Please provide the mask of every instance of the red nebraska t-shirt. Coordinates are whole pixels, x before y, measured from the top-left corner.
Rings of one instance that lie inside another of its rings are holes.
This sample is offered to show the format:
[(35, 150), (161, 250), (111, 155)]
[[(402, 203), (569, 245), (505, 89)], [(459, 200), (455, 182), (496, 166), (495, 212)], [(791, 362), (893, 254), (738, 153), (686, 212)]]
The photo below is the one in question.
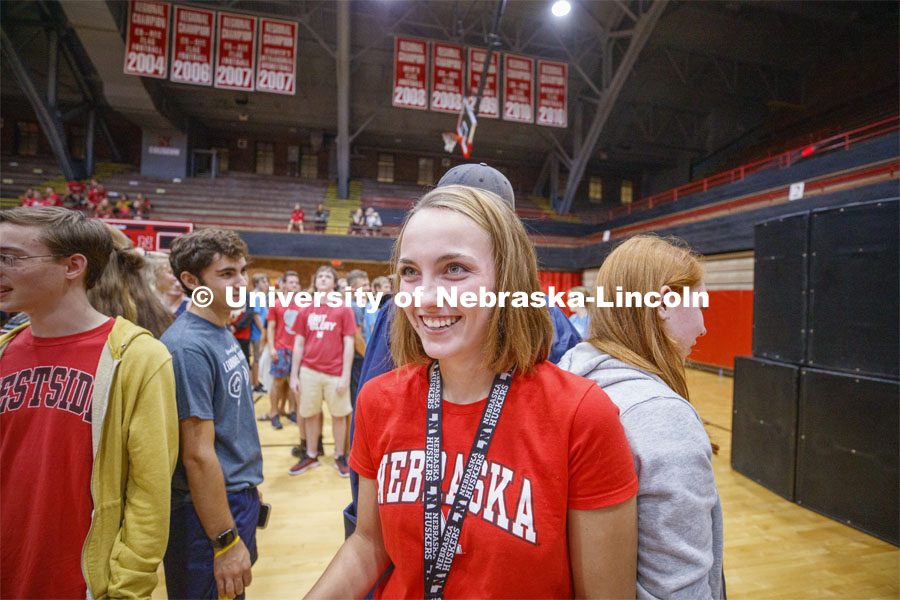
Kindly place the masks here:
[(275, 321), (275, 333), (274, 342), (276, 350), (284, 349), (289, 350), (293, 350), (296, 331), (296, 322), (301, 309), (293, 304), (286, 308), (281, 303), (276, 297), (275, 305), (267, 310), (267, 321)]
[(85, 598), (86, 586), (81, 569), (81, 551), (90, 525), (93, 506), (90, 487), (93, 460), (91, 434), (91, 400), (95, 373), (101, 352), (115, 321), (111, 318), (101, 326), (80, 334), (54, 338), (36, 338), (28, 327), (13, 339), (0, 360), (0, 534), (3, 550), (0, 554), (0, 598)]
[(309, 307), (304, 309), (298, 318), (295, 329), (297, 334), (304, 336), (304, 348), (301, 366), (329, 375), (341, 375), (343, 360), (343, 336), (354, 336), (356, 331), (356, 323), (352, 308), (343, 306), (337, 307)]
[[(616, 505), (634, 496), (639, 488), (632, 458), (616, 407), (597, 385), (543, 361), (529, 374), (514, 377), (471, 501), (444, 594), (448, 598), (553, 598), (573, 596), (566, 529), (568, 509), (587, 510)], [(423, 597), (424, 517), (423, 500), (427, 382), (426, 367), (408, 367), (376, 377), (362, 388), (357, 403), (350, 466), (362, 476), (377, 481), (377, 500), (385, 546), (395, 569), (376, 591), (376, 597)], [(485, 404), (485, 400), (470, 405), (442, 404), (442, 526), (454, 499)]]
[(291, 216), (291, 220), (294, 222), (299, 222), (304, 220), (304, 212), (305, 211), (302, 210), (298, 211), (292, 211)]

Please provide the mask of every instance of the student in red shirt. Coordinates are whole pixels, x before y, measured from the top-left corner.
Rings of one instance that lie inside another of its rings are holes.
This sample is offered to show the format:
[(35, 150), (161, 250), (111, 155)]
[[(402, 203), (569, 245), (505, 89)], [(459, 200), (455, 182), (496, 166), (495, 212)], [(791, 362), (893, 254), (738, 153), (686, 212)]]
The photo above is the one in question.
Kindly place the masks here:
[[(295, 324), (296, 335), (292, 354), (290, 387), (300, 400), (300, 412), (307, 440), (317, 440), (322, 430), (321, 410), (323, 402), (327, 403), (332, 419), (332, 427), (335, 443), (335, 467), (341, 477), (349, 477), (349, 468), (345, 454), (345, 438), (348, 428), (348, 417), (352, 412), (349, 389), (354, 347), (354, 339), (357, 329), (353, 309), (348, 306), (329, 307), (323, 303), (322, 307), (310, 306), (302, 310)], [(327, 294), (335, 290), (337, 279), (336, 270), (329, 266), (320, 266), (315, 275), (315, 292)], [(291, 475), (296, 475), (319, 465), (316, 449), (309, 443), (306, 456), (301, 455), (298, 462), (288, 470)]]
[[(290, 403), (291, 412), (287, 414), (289, 420), (297, 424), (297, 398), (289, 389), (289, 381), (296, 322), (301, 309), (292, 302), (288, 307), (277, 301), (275, 305), (270, 307), (267, 316), (267, 344), (271, 362), (270, 370), (273, 380), (270, 396), (271, 406), (267, 418), (275, 429), (283, 429), (280, 416), (286, 404)], [(299, 277), (296, 271), (285, 271), (282, 278), (282, 291), (295, 294), (300, 291)]]
[(92, 206), (96, 206), (101, 203), (105, 199), (107, 199), (107, 193), (102, 184), (98, 184), (95, 180), (92, 180), (91, 188), (87, 195), (87, 199)]
[(92, 307), (86, 294), (101, 278), (114, 247), (107, 226), (77, 212), (55, 207), (30, 207), (0, 211), (0, 310), (26, 312), (31, 321), (0, 337), (0, 505), (0, 598), (149, 598), (157, 583), (157, 569), (166, 549), (170, 508), (170, 483), (179, 450), (173, 367), (170, 354), (149, 332), (124, 319), (105, 316)]
[(35, 192), (32, 188), (28, 188), (21, 198), (21, 206), (28, 207), (35, 205)]
[(48, 186), (45, 190), (44, 200), (43, 204), (47, 206), (55, 206), (62, 207), (62, 202), (61, 197), (57, 194), (53, 188)]
[(287, 227), (287, 233), (296, 230), (302, 234), (304, 231), (304, 217), (305, 215), (299, 203), (294, 205), (290, 220)]
[(507, 301), (503, 307), (437, 305), (438, 288), (463, 292), (511, 292), (542, 298), (533, 248), (519, 219), (506, 203), (490, 192), (462, 186), (445, 186), (428, 193), (409, 214), (395, 246), (393, 265), (400, 280), (399, 293), (420, 294), (420, 299), (399, 311), (391, 326), (391, 352), (398, 369), (367, 382), (357, 400), (351, 467), (359, 473), (358, 524), (309, 595), (362, 598), (392, 562), (394, 567), (379, 583), (374, 597), (544, 598), (561, 597), (635, 597), (637, 477), (616, 407), (600, 388), (547, 362), (554, 331), (546, 308)]
[(80, 209), (85, 205), (86, 201), (84, 197), (85, 187), (83, 182), (76, 180), (66, 182), (67, 193), (64, 199), (64, 205), (71, 208)]

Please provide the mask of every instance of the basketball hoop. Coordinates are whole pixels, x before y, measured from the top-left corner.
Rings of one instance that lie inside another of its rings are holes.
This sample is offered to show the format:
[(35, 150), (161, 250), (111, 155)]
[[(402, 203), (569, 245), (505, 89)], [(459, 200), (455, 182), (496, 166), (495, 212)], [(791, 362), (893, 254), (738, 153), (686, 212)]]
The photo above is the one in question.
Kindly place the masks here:
[(475, 131), (477, 124), (477, 120), (472, 109), (473, 98), (464, 98), (463, 105), (457, 124), (456, 132), (460, 147), (463, 156), (468, 159), (472, 150)]
[(442, 136), (444, 144), (444, 148), (445, 152), (452, 153), (456, 146), (459, 140), (458, 134), (454, 132), (444, 132)]
[(456, 128), (456, 132), (446, 132), (442, 133), (442, 137), (444, 144), (444, 150), (449, 153), (453, 152), (457, 144), (459, 144), (461, 152), (464, 158), (469, 158), (472, 150), (475, 130), (477, 125), (477, 120), (472, 110), (471, 103), (471, 99), (465, 99), (458, 120)]

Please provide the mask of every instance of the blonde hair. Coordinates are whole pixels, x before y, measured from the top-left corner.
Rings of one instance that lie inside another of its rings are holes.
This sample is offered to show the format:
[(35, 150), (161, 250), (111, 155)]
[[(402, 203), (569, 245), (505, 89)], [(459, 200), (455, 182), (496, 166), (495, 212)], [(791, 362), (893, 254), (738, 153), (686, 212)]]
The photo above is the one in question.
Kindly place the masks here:
[[(684, 369), (684, 360), (674, 340), (667, 336), (655, 308), (646, 306), (636, 307), (599, 307), (592, 304), (589, 335), (587, 341), (613, 357), (638, 368), (657, 375), (675, 392), (689, 400)], [(664, 285), (680, 294), (684, 287), (698, 287), (703, 280), (704, 272), (700, 262), (684, 241), (674, 237), (662, 238), (652, 235), (637, 235), (621, 244), (608, 256), (599, 269), (595, 284), (611, 291), (620, 285), (625, 292), (637, 291), (643, 294), (653, 291), (659, 292)]]
[(158, 296), (162, 296), (164, 292), (158, 289), (156, 283), (156, 277), (158, 272), (167, 269), (171, 272), (171, 267), (167, 254), (161, 252), (151, 251), (144, 252), (144, 266), (142, 269), (142, 274), (146, 283)]
[(589, 291), (586, 287), (582, 286), (574, 286), (568, 290), (567, 294), (580, 293), (586, 297), (589, 295)]
[(121, 316), (148, 330), (158, 339), (174, 320), (174, 315), (164, 307), (143, 275), (146, 263), (143, 251), (134, 248), (130, 239), (118, 229), (108, 225), (110, 232), (113, 246), (107, 266), (95, 286), (87, 291), (88, 300), (97, 311), (108, 316)]
[[(495, 194), (479, 189), (463, 186), (449, 185), (437, 188), (425, 195), (407, 216), (394, 247), (392, 259), (393, 272), (397, 275), (399, 254), (410, 219), (416, 214), (427, 209), (451, 210), (466, 216), (487, 232), (491, 239), (496, 292), (524, 292), (530, 294), (541, 289), (537, 273), (536, 254), (523, 226), (508, 204)], [(498, 374), (515, 366), (518, 372), (527, 373), (537, 363), (548, 358), (553, 335), (552, 323), (546, 307), (493, 307), (488, 327), (488, 336), (485, 346), (483, 364), (490, 371)], [(393, 318), (390, 335), (392, 356), (396, 365), (425, 364), (429, 361), (418, 336), (404, 313), (403, 318)]]

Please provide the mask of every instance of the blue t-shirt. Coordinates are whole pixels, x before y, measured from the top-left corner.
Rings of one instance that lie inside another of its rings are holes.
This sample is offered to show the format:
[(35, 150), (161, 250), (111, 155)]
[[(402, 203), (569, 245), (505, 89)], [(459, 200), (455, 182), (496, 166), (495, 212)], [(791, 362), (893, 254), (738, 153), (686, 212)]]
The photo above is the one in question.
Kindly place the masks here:
[[(265, 305), (255, 306), (249, 309), (258, 314), (259, 314), (261, 323), (265, 328), (268, 309)], [(256, 325), (255, 320), (251, 322), (251, 328), (250, 341), (259, 341), (261, 338), (261, 330)]]
[(585, 314), (584, 316), (580, 316), (574, 313), (569, 316), (569, 320), (575, 328), (582, 339), (586, 338), (589, 329), (590, 321), (590, 314)]
[[(365, 322), (366, 306), (358, 306), (355, 301), (352, 304), (352, 308), (354, 315), (356, 325), (362, 330), (365, 328)], [(358, 360), (363, 358), (358, 351), (354, 350), (354, 359)], [(365, 337), (364, 331), (362, 334), (365, 340)]]
[[(215, 450), (224, 475), (226, 491), (230, 493), (259, 485), (263, 480), (261, 448), (256, 424), (248, 365), (236, 340), (226, 327), (219, 326), (190, 312), (184, 312), (166, 331), (160, 339), (172, 355), (176, 387), (176, 399), (179, 421), (191, 417), (214, 421), (215, 433)], [(182, 493), (181, 499), (189, 501), (189, 488), (183, 463), (180, 454), (172, 480), (173, 500), (177, 500), (178, 493)]]
[(378, 310), (373, 311), (369, 312), (369, 308), (367, 305), (366, 309), (363, 328), (363, 337), (368, 345), (372, 330), (377, 319), (378, 315)]

